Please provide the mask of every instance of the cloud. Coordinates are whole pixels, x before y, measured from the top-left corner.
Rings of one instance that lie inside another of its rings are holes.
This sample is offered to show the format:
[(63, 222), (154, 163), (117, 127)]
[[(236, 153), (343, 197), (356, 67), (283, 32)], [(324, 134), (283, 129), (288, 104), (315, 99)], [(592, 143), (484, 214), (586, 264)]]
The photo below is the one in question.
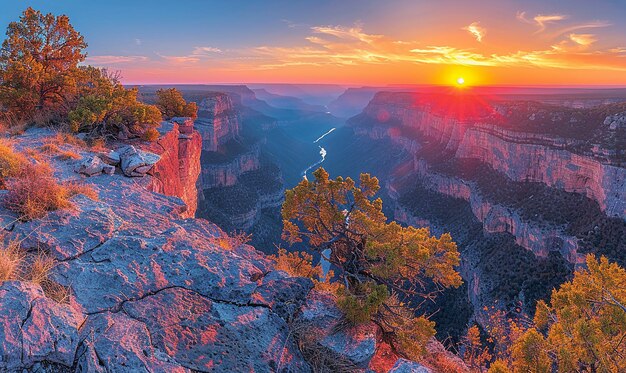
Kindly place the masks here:
[(543, 32), (547, 28), (547, 24), (556, 22), (564, 20), (568, 18), (568, 15), (558, 14), (547, 14), (549, 15), (539, 14), (531, 19), (527, 19), (526, 12), (521, 11), (517, 11), (516, 18), (521, 21), (530, 24), (535, 24), (538, 28), (537, 33)]
[(194, 64), (199, 62), (204, 59), (212, 57), (214, 55), (224, 53), (221, 49), (215, 47), (205, 46), (196, 46), (191, 52), (190, 54), (177, 56), (169, 55), (158, 54), (158, 56), (167, 61), (177, 64)]
[(181, 64), (196, 63), (200, 61), (200, 58), (196, 56), (174, 56), (158, 54), (158, 56), (167, 61), (170, 62), (177, 64)]
[[(203, 68), (205, 62), (210, 61), (212, 70), (229, 71), (267, 71), (310, 66), (322, 71), (340, 67), (384, 66), (392, 69), (400, 64), (429, 64), (498, 67), (528, 67), (570, 69), (598, 69), (626, 71), (626, 48), (596, 49), (597, 39), (596, 34), (581, 32), (569, 32), (555, 41), (538, 41), (532, 49), (514, 49), (509, 45), (490, 46), (481, 43), (480, 48), (469, 48), (462, 45), (442, 43), (428, 45), (420, 41), (400, 40), (384, 35), (368, 33), (360, 23), (351, 26), (335, 25), (310, 26), (308, 34), (303, 36), (301, 42), (292, 46), (264, 45), (246, 48), (222, 50), (213, 46), (200, 46), (193, 48), (185, 56), (159, 55), (161, 59), (154, 62), (181, 66)], [(479, 41), (484, 41), (486, 31), (477, 21), (463, 28)], [(539, 18), (533, 17), (529, 22), (538, 26), (556, 22), (556, 16)], [(518, 18), (528, 20), (525, 14), (521, 13)], [(118, 61), (133, 57), (118, 56)], [(530, 39), (533, 31), (528, 31)]]
[(206, 46), (202, 47), (195, 47), (192, 52), (191, 54), (195, 56), (205, 55), (209, 54), (220, 53), (224, 53), (221, 49), (213, 47), (209, 47)]
[(467, 31), (475, 37), (478, 42), (482, 42), (482, 40), (486, 34), (487, 30), (485, 28), (481, 27), (479, 22), (474, 22), (469, 25), (465, 27), (461, 28)]
[(602, 28), (611, 26), (612, 24), (606, 21), (594, 21), (590, 22), (569, 26), (556, 31), (551, 37), (557, 37), (564, 34), (579, 30), (593, 28)]
[(101, 55), (99, 56), (89, 56), (85, 59), (85, 63), (98, 66), (103, 65), (121, 64), (125, 63), (140, 62), (144, 62), (148, 60), (148, 57), (144, 56), (129, 56), (107, 55)]
[(557, 14), (549, 15), (544, 15), (540, 14), (536, 16), (533, 19), (539, 27), (539, 29), (537, 33), (544, 31), (546, 28), (548, 23), (552, 23), (564, 20), (568, 18), (568, 16), (564, 15)]
[(311, 28), (314, 33), (333, 36), (340, 39), (358, 41), (370, 44), (383, 37), (380, 35), (376, 35), (364, 33), (361, 25), (357, 24), (357, 25), (348, 28), (340, 26), (315, 26)]
[[(529, 20), (525, 12), (519, 10), (516, 15), (517, 19), (525, 23), (537, 25), (538, 29), (535, 33), (540, 33), (546, 30), (549, 23), (555, 23), (569, 19), (569, 15), (557, 14), (551, 14), (547, 15), (539, 14)], [(561, 28), (548, 37), (555, 38), (564, 34), (583, 29), (592, 28), (598, 28), (607, 27), (613, 25), (609, 22), (600, 20), (593, 21), (576, 24)]]
[(142, 40), (138, 38), (135, 38), (134, 41), (135, 45), (139, 45), (138, 46), (142, 44)]
[(592, 44), (597, 41), (595, 35), (591, 34), (579, 34), (573, 33), (569, 35), (569, 39), (573, 42), (581, 46), (586, 47), (590, 46)]

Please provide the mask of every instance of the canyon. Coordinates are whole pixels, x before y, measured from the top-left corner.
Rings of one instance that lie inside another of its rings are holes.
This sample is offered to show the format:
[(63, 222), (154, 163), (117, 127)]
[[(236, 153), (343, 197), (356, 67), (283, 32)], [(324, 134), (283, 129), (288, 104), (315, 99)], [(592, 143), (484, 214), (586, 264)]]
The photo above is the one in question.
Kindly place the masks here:
[[(454, 344), (471, 323), (487, 326), (491, 307), (505, 311), (509, 317), (531, 317), (537, 299), (545, 299), (582, 264), (587, 253), (603, 255), (623, 265), (626, 261), (625, 153), (626, 108), (619, 104), (574, 107), (519, 100), (478, 101), (435, 93), (377, 92), (360, 113), (346, 121), (326, 113), (272, 107), (245, 86), (211, 86), (183, 91), (187, 99), (198, 100), (198, 119), (174, 118), (160, 125), (158, 139), (152, 143), (134, 140), (112, 142), (108, 153), (65, 143), (61, 149), (78, 153), (82, 159), (70, 160), (49, 156), (59, 180), (85, 183), (97, 191), (98, 201), (79, 194), (72, 199), (72, 207), (50, 213), (45, 219), (22, 222), (4, 208), (1, 215), (7, 236), (21, 240), (26, 250), (46, 249), (59, 264), (51, 271), (51, 279), (69, 292), (68, 301), (53, 302), (41, 286), (13, 280), (0, 285), (0, 309), (11, 310), (0, 317), (0, 330), (7, 338), (1, 348), (21, 359), (0, 359), (1, 369), (41, 369), (49, 371), (112, 371), (116, 370), (213, 371), (218, 369), (268, 371), (310, 371), (307, 354), (294, 338), (304, 323), (324, 353), (359, 370), (426, 369), (443, 360), (460, 372), (468, 368), (434, 339), (428, 344), (428, 357), (416, 364), (393, 354), (372, 323), (346, 329), (338, 327), (343, 319), (331, 295), (313, 287), (313, 282), (275, 270), (271, 255), (281, 243), (280, 209), (286, 190), (302, 179), (302, 171), (319, 161), (323, 149), (323, 165), (332, 175), (356, 177), (363, 171), (379, 177), (385, 214), (403, 224), (429, 228), (435, 236), (450, 232), (461, 253), (462, 287), (445, 291), (425, 309), (437, 324), (438, 338)], [(122, 170), (86, 177), (75, 172), (96, 156), (104, 160), (132, 144), (147, 159), (154, 160), (144, 177), (127, 177)], [(38, 149), (56, 134), (46, 129), (32, 129), (17, 138), (18, 149)], [(270, 96), (274, 101), (303, 106), (301, 101)], [(253, 235), (249, 245), (240, 233)]]
[[(7, 239), (18, 239), (26, 252), (46, 251), (58, 263), (50, 270), (48, 285), (22, 281), (6, 281), (0, 284), (0, 370), (12, 371), (81, 372), (139, 371), (200, 372), (224, 371), (305, 372), (313, 371), (293, 335), (301, 332), (315, 337), (315, 351), (332, 357), (335, 363), (360, 371), (370, 368), (376, 371), (419, 369), (428, 370), (429, 361), (411, 362), (391, 353), (372, 322), (353, 327), (341, 326), (342, 314), (337, 307), (332, 294), (313, 288), (312, 280), (290, 276), (274, 268), (274, 260), (236, 237), (230, 236), (211, 221), (189, 217), (194, 199), (186, 200), (199, 178), (201, 134), (192, 128), (189, 118), (176, 118), (161, 124), (159, 140), (151, 144), (136, 140), (112, 143), (108, 149), (91, 149), (75, 143), (61, 144), (61, 150), (78, 153), (81, 159), (69, 159), (50, 154), (46, 155), (60, 181), (85, 184), (95, 192), (95, 196), (77, 195), (72, 198), (70, 207), (50, 212), (46, 218), (22, 221), (10, 211), (0, 206), (0, 215)], [(141, 157), (154, 162), (144, 176), (129, 177), (116, 165), (113, 173), (94, 173), (89, 177), (77, 172), (81, 164), (91, 159), (123, 152), (129, 144), (137, 148)], [(46, 129), (31, 129), (16, 138), (16, 150), (36, 149), (56, 138), (56, 132)], [(432, 357), (466, 369), (462, 362), (433, 339), (428, 346)], [(67, 293), (62, 299), (52, 295), (52, 284)]]
[(388, 193), (394, 206), (394, 219), (411, 225), (428, 227), (436, 233), (450, 232), (462, 251), (461, 271), (467, 286), (467, 296), (473, 310), (470, 320), (486, 323), (485, 307), (495, 306), (513, 314), (532, 313), (536, 299), (545, 299), (553, 288), (570, 276), (572, 270), (583, 263), (587, 252), (602, 255), (624, 264), (626, 241), (622, 238), (626, 228), (626, 156), (623, 145), (626, 138), (622, 123), (625, 108), (622, 103), (588, 107), (579, 103), (579, 109), (563, 105), (559, 98), (549, 97), (560, 105), (535, 101), (495, 99), (455, 93), (445, 94), (398, 92), (378, 92), (360, 114), (350, 119), (348, 125), (363, 143), (387, 141), (411, 154), (410, 166), (403, 160), (402, 170), (386, 181)]
[(300, 180), (302, 170), (320, 162), (320, 149), (325, 150), (323, 166), (333, 175), (356, 177), (366, 171), (381, 179), (385, 214), (404, 224), (430, 228), (434, 234), (450, 232), (462, 252), (461, 272), (466, 282), (460, 290), (447, 291), (432, 309), (440, 334), (457, 338), (470, 322), (486, 323), (485, 307), (496, 307), (520, 316), (533, 313), (535, 301), (548, 297), (552, 289), (570, 277), (573, 269), (584, 263), (586, 253), (601, 254), (624, 264), (626, 201), (624, 157), (624, 114), (626, 109), (613, 98), (563, 98), (559, 96), (541, 97), (543, 101), (530, 101), (522, 97), (499, 97), (488, 102), (438, 91), (404, 92), (400, 88), (385, 92), (375, 88), (349, 89), (330, 105), (332, 111), (342, 106), (347, 112), (363, 111), (348, 120), (346, 125), (314, 113), (302, 101), (256, 90), (276, 103), (307, 109), (273, 108), (244, 86), (209, 86), (223, 92), (203, 92), (198, 88), (185, 91), (186, 97), (198, 99), (201, 107), (195, 127), (203, 138), (197, 215), (219, 225), (227, 231), (252, 233), (254, 247), (272, 254), (280, 240), (281, 223), (279, 213), (284, 191)]

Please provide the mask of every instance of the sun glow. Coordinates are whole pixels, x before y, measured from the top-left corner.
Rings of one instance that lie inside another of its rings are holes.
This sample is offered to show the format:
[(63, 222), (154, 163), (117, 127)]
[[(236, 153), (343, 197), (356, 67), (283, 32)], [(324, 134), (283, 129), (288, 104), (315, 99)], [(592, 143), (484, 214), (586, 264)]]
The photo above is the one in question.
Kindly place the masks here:
[(463, 86), (465, 83), (465, 79), (462, 77), (458, 77), (456, 80), (456, 84), (459, 86)]

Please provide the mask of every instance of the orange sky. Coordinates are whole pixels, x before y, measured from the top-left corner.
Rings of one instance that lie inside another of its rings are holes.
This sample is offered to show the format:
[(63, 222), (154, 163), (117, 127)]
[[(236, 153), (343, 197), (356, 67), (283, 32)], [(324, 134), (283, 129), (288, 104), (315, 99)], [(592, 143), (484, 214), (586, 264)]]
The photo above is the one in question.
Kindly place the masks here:
[(76, 1), (8, 0), (5, 11), (0, 16), (0, 27), (19, 17), (22, 8), (29, 5), (58, 14), (68, 14), (72, 22), (89, 43), (87, 63), (121, 71), (125, 83), (334, 83), (356, 85), (410, 84), (453, 84), (462, 75), (469, 85), (626, 85), (626, 0), (571, 0), (565, 1), (523, 0), (340, 0), (297, 1), (283, 0), (175, 3), (170, 1), (154, 0), (149, 7), (145, 3), (113, 0), (105, 5), (83, 6)]
[[(226, 52), (208, 52), (215, 55), (207, 56), (194, 50), (188, 55), (163, 57), (160, 61), (144, 60), (127, 64), (123, 74), (127, 80), (145, 82), (191, 83), (206, 82), (263, 82), (336, 83), (374, 85), (389, 84), (452, 84), (461, 75), (468, 85), (613, 85), (626, 84), (626, 50), (618, 45), (607, 45), (601, 42), (598, 30), (611, 27), (607, 21), (595, 21), (584, 24), (565, 23), (565, 16), (530, 16), (515, 13), (510, 21), (516, 25), (515, 34), (507, 36), (476, 21), (439, 33), (430, 41), (394, 38), (383, 34), (369, 32), (366, 25), (357, 24), (348, 26), (312, 26), (298, 44), (283, 47), (272, 43)], [(91, 62), (101, 62), (97, 58)]]

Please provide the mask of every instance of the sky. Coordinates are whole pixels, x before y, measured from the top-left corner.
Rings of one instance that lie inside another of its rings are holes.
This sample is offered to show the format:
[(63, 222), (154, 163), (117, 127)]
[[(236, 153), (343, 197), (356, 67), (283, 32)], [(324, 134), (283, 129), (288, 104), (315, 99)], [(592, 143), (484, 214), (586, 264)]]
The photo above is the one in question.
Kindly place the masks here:
[(42, 11), (68, 15), (75, 28), (84, 35), (89, 45), (85, 63), (120, 71), (124, 82), (129, 84), (170, 83), (331, 83), (351, 85), (426, 84), (451, 85), (461, 76), (467, 85), (548, 85), (552, 86), (609, 85), (626, 86), (626, 0), (524, 0), (432, 0), (250, 0), (206, 1), (196, 0), (105, 1), (61, 0), (0, 0), (0, 28), (4, 30), (28, 5)]

